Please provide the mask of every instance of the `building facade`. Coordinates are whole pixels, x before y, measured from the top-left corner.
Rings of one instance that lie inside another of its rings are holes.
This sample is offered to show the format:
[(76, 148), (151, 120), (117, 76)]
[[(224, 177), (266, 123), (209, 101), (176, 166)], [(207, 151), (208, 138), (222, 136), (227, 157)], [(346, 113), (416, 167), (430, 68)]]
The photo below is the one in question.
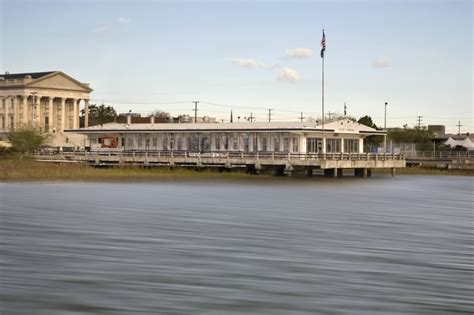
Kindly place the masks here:
[(49, 72), (21, 73), (12, 74), (8, 73), (0, 74), (0, 132), (4, 134), (8, 133), (24, 126), (33, 126), (43, 132), (61, 133), (66, 129), (72, 129), (79, 128), (79, 117), (81, 108), (85, 109), (85, 126), (88, 126), (88, 114), (89, 96), (92, 90), (87, 83), (83, 83), (59, 71)]
[(66, 131), (82, 134), (87, 137), (86, 144), (92, 151), (108, 150), (121, 151), (170, 151), (196, 153), (229, 152), (271, 152), (305, 154), (310, 153), (324, 154), (329, 153), (363, 153), (364, 147), (364, 139), (371, 135), (387, 135), (384, 131), (377, 130), (347, 119), (327, 123), (324, 128), (314, 123), (295, 122), (249, 123), (224, 123), (178, 124), (174, 123), (160, 124), (125, 124), (113, 123)]

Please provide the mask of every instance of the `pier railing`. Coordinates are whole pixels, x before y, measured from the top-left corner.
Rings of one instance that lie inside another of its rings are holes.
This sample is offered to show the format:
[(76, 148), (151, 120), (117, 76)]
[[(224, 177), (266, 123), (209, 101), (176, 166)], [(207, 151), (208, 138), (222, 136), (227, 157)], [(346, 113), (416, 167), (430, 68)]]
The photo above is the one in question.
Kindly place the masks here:
[(454, 159), (474, 159), (474, 151), (415, 151), (411, 152), (407, 151), (404, 156), (408, 159), (416, 158), (437, 159), (451, 160)]
[(73, 159), (76, 156), (99, 156), (147, 158), (188, 158), (211, 159), (230, 159), (253, 160), (321, 160), (346, 161), (375, 161), (398, 160), (405, 160), (404, 154), (391, 154), (361, 153), (296, 153), (274, 152), (201, 152), (175, 151), (142, 151), (138, 150), (130, 151), (100, 150), (95, 151), (81, 151), (67, 152), (41, 151), (35, 152), (35, 155), (40, 157), (53, 156), (59, 158)]

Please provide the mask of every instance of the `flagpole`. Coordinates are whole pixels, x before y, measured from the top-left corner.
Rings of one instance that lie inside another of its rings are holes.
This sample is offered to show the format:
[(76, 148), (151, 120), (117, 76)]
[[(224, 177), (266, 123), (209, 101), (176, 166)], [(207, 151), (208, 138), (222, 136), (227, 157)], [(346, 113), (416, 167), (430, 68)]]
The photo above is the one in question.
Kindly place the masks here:
[(325, 38), (324, 29), (322, 30), (323, 32), (322, 47), (321, 55), (322, 59), (322, 149), (323, 157), (324, 159), (324, 155), (326, 152), (325, 129), (325, 120), (324, 99), (324, 62), (325, 42)]

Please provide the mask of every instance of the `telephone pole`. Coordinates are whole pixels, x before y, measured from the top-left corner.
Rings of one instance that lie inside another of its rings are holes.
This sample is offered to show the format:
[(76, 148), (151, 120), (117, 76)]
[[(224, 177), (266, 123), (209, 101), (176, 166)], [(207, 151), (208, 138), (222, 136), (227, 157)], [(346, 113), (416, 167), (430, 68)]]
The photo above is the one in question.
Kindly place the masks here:
[(461, 135), (460, 129), (463, 125), (462, 126), (459, 120), (457, 125), (456, 125), (458, 128), (458, 135)]
[(328, 116), (329, 122), (332, 118), (332, 115), (335, 113), (331, 113), (331, 111), (328, 112)]
[(269, 108), (268, 111), (268, 122), (272, 122), (271, 121), (272, 112), (271, 114), (272, 110), (272, 109)]
[(306, 117), (303, 117), (303, 112), (301, 112), (301, 114), (299, 118), (302, 123), (303, 121)]
[(197, 106), (199, 102), (200, 101), (194, 101), (193, 104), (194, 102), (195, 106), (193, 111), (195, 112), (194, 117), (194, 123), (197, 123), (197, 113), (198, 109)]
[(418, 124), (418, 130), (421, 130), (421, 123), (423, 116), (417, 116)]
[(253, 120), (256, 118), (252, 115), (254, 114), (251, 112), (249, 117), (246, 118), (248, 121), (253, 122)]

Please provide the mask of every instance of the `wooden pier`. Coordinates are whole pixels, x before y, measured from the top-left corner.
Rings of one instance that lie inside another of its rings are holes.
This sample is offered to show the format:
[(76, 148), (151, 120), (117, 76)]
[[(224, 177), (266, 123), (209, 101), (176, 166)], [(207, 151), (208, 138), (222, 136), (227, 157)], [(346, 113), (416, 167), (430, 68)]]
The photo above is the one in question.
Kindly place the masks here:
[(342, 176), (342, 169), (354, 169), (355, 176), (370, 176), (371, 169), (392, 169), (392, 173), (397, 168), (404, 168), (406, 163), (403, 155), (399, 154), (346, 153), (326, 154), (269, 153), (237, 152), (224, 152), (194, 153), (174, 151), (133, 151), (129, 152), (107, 151), (83, 152), (66, 152), (55, 154), (36, 154), (36, 160), (56, 162), (66, 161), (71, 162), (79, 162), (99, 166), (145, 166), (149, 167), (156, 166), (183, 167), (209, 168), (213, 167), (230, 169), (240, 167), (244, 167), (257, 173), (265, 169), (271, 169), (277, 173), (290, 174), (294, 171), (302, 171), (311, 172), (318, 169), (324, 170), (326, 176)]

